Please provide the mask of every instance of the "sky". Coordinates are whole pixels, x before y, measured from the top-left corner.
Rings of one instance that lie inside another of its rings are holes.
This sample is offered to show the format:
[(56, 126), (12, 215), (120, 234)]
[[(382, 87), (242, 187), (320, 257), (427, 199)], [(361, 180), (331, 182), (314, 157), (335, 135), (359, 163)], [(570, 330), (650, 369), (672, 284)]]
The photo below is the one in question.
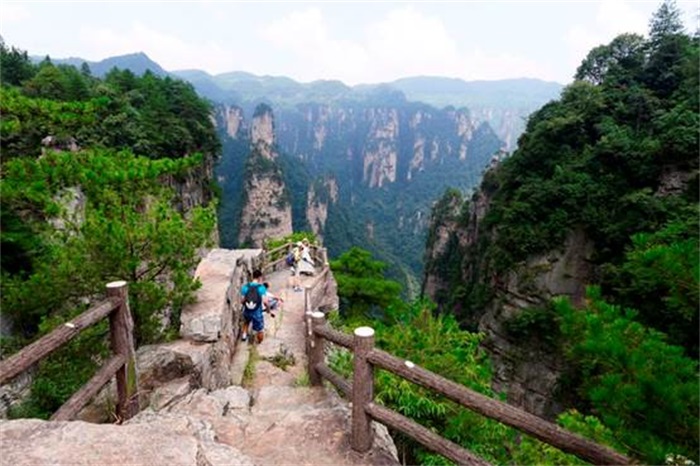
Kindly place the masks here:
[[(662, 1), (618, 0), (592, 1), (371, 1), (275, 2), (259, 0), (253, 2), (208, 0), (186, 1), (53, 1), (49, 2), (0, 0), (0, 32), (6, 44), (25, 50), (30, 54), (55, 58), (79, 57), (91, 61), (128, 53), (143, 52), (167, 70), (198, 69), (214, 74), (232, 71), (245, 71), (259, 75), (287, 76), (301, 82), (335, 78), (349, 85), (384, 82), (410, 76), (441, 76), (473, 80), (488, 80), (527, 77), (567, 84), (590, 49), (609, 42), (619, 34), (629, 32), (646, 35), (650, 18)], [(676, 0), (687, 31), (698, 30), (700, 0)]]

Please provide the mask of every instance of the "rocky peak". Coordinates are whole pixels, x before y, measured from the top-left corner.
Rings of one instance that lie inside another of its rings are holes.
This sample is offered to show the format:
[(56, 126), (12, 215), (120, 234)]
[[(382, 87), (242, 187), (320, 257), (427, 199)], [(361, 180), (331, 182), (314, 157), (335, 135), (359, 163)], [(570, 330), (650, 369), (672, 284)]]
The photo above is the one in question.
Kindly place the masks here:
[(251, 131), (251, 143), (253, 147), (258, 149), (261, 155), (266, 158), (272, 160), (278, 156), (273, 150), (273, 145), (275, 141), (274, 132), (274, 119), (272, 110), (268, 105), (260, 104), (256, 109), (252, 120)]
[(382, 187), (385, 182), (392, 183), (396, 181), (397, 175), (399, 123), (398, 112), (396, 108), (371, 108), (366, 111), (370, 122), (370, 128), (367, 138), (369, 143), (365, 147), (363, 162), (363, 179), (371, 188)]
[(282, 175), (281, 170), (277, 163), (277, 153), (273, 150), (274, 134), (274, 119), (271, 107), (261, 104), (256, 108), (251, 129), (251, 151), (245, 170), (245, 179), (243, 188), (245, 192), (245, 198), (240, 219), (239, 244), (244, 244), (261, 247), (267, 238), (277, 238), (284, 237), (292, 233), (292, 216), (290, 199)]
[(227, 135), (233, 139), (239, 139), (239, 130), (241, 129), (243, 121), (243, 112), (241, 107), (225, 105), (219, 108), (219, 118), (221, 119)]

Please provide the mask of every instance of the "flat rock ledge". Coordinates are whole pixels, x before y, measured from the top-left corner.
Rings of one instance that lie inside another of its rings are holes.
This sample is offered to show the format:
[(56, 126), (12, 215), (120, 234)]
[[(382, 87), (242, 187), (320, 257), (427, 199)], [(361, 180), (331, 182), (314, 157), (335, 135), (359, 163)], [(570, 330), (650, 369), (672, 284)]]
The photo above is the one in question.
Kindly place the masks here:
[[(0, 444), (2, 448), (2, 465), (25, 466), (50, 465), (186, 465), (203, 466), (287, 464), (324, 465), (398, 465), (396, 449), (384, 426), (375, 425), (376, 438), (373, 448), (366, 454), (355, 453), (349, 446), (350, 414), (347, 403), (328, 390), (321, 388), (285, 387), (265, 387), (252, 393), (242, 387), (232, 386), (212, 391), (201, 388), (172, 399), (157, 411), (149, 408), (122, 425), (89, 423), (81, 421), (54, 422), (31, 419), (0, 421)], [(180, 382), (172, 381), (175, 390)]]

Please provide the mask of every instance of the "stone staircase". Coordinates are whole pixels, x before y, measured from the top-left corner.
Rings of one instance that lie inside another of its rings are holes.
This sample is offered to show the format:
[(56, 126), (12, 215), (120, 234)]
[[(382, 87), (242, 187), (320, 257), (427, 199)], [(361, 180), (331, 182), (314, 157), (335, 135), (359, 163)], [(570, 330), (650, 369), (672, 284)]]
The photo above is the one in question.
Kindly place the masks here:
[[(375, 444), (367, 454), (359, 454), (350, 448), (350, 412), (347, 401), (340, 399), (331, 387), (313, 388), (307, 384), (304, 333), (304, 293), (294, 292), (288, 287), (289, 271), (281, 270), (266, 276), (273, 292), (284, 299), (283, 307), (273, 319), (266, 315), (266, 338), (260, 346), (240, 341), (234, 311), (238, 304), (226, 304), (227, 291), (237, 296), (243, 274), (235, 270), (254, 266), (259, 250), (214, 250), (200, 264), (197, 273), (203, 283), (197, 304), (183, 312), (183, 339), (166, 345), (141, 348), (138, 355), (141, 388), (147, 408), (123, 424), (97, 424), (83, 421), (53, 422), (26, 419), (0, 422), (0, 465), (106, 465), (110, 464), (155, 465), (317, 465), (398, 464), (396, 449), (385, 427), (375, 424)], [(86, 409), (81, 419), (95, 418), (100, 403), (96, 403), (92, 412)], [(312, 281), (312, 277), (302, 278), (302, 286)], [(107, 390), (100, 399), (110, 399)]]

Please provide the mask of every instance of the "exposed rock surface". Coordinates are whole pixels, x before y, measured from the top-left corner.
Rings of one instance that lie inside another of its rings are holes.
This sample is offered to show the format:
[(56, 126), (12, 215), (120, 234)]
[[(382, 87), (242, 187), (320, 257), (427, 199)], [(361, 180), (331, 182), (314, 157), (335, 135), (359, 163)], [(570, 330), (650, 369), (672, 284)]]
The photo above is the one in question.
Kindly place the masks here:
[(307, 196), (307, 201), (306, 216), (312, 231), (321, 243), (323, 240), (323, 231), (325, 230), (329, 205), (335, 204), (338, 199), (338, 186), (335, 178), (327, 177), (321, 186), (311, 185)]
[(237, 106), (222, 105), (217, 108), (217, 118), (221, 123), (225, 129), (228, 136), (234, 139), (238, 139), (240, 136), (239, 132), (243, 126), (243, 112), (241, 108)]
[(488, 307), (479, 322), (479, 329), (487, 334), (485, 345), (489, 351), (495, 368), (493, 382), (494, 390), (505, 392), (509, 402), (541, 416), (552, 418), (562, 410), (556, 396), (559, 378), (566, 367), (562, 356), (547, 350), (535, 342), (523, 342), (508, 334), (505, 328), (507, 322), (521, 313), (523, 309), (544, 304), (557, 296), (568, 296), (574, 304), (581, 305), (585, 296), (585, 284), (591, 281), (592, 268), (589, 260), (593, 251), (593, 245), (582, 232), (572, 232), (562, 248), (530, 259), (506, 277), (503, 284), (499, 287), (495, 303)]
[(272, 111), (268, 108), (262, 111), (257, 112), (253, 119), (251, 133), (251, 143), (252, 149), (246, 169), (246, 177), (243, 187), (245, 191), (245, 201), (242, 208), (238, 241), (241, 244), (262, 247), (267, 238), (282, 238), (292, 233), (292, 218), (291, 203), (280, 170), (275, 161), (277, 155), (274, 149), (274, 122)]
[(252, 121), (251, 132), (251, 143), (253, 147), (258, 148), (263, 157), (269, 159), (273, 159), (277, 157), (277, 153), (273, 151), (273, 145), (275, 141), (274, 126), (274, 119), (272, 111), (268, 107), (265, 111), (257, 112)]
[(465, 312), (459, 317), (466, 323), (487, 334), (484, 344), (490, 355), (494, 366), (493, 388), (506, 394), (508, 401), (537, 415), (552, 418), (562, 410), (556, 395), (559, 379), (564, 369), (563, 359), (546, 348), (536, 339), (525, 341), (510, 334), (506, 329), (507, 322), (516, 317), (525, 309), (542, 305), (556, 296), (567, 296), (575, 303), (581, 303), (584, 298), (585, 285), (591, 281), (593, 269), (589, 260), (594, 250), (591, 242), (582, 231), (571, 231), (564, 245), (545, 254), (532, 257), (512, 270), (507, 276), (483, 276), (477, 245), (481, 231), (480, 226), (491, 202), (489, 194), (482, 189), (473, 195), (465, 218), (461, 218), (462, 199), (455, 197), (433, 221), (431, 243), (426, 254), (426, 275), (424, 281), (424, 292), (439, 303), (448, 302), (449, 294), (455, 292), (440, 272), (441, 265), (456, 258), (462, 281), (469, 283), (477, 279), (496, 294), (483, 309), (469, 311), (456, 308), (454, 312)]
[(0, 438), (2, 442), (2, 464), (17, 466), (34, 466), (42, 464), (69, 465), (154, 464), (185, 465), (254, 465), (251, 460), (236, 449), (215, 441), (210, 427), (203, 422), (184, 417), (177, 419), (155, 416), (147, 422), (118, 425), (93, 424), (80, 421), (62, 422), (52, 422), (28, 419), (0, 422)]

